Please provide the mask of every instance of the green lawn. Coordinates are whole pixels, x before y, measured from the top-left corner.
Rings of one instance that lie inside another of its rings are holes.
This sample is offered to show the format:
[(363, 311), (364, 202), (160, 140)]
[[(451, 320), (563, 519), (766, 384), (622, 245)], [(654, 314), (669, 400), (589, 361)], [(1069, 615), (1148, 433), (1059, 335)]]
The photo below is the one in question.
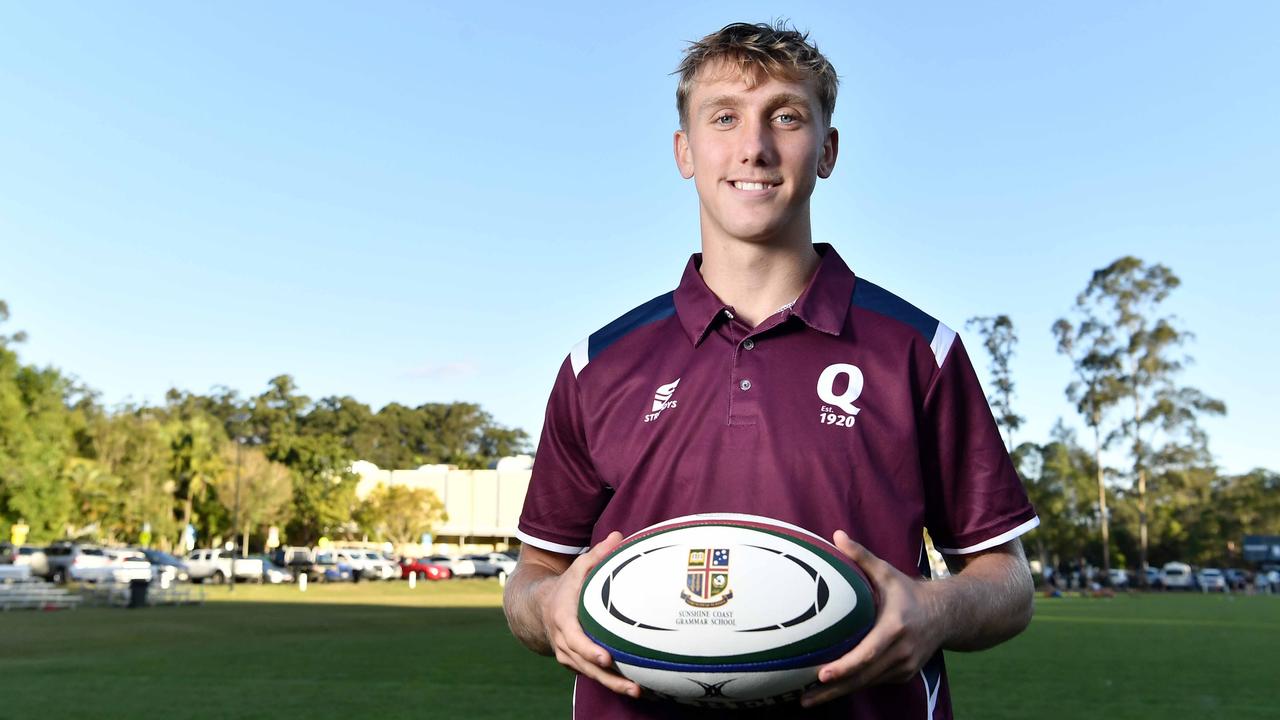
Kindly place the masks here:
[[(0, 720), (35, 718), (391, 718), (566, 718), (572, 679), (552, 661), (527, 653), (510, 638), (500, 611), (500, 588), (493, 581), (453, 581), (408, 588), (403, 584), (313, 585), (305, 595), (290, 587), (212, 588), (202, 607), (0, 613)], [(1016, 640), (988, 653), (948, 656), (959, 718), (1271, 718), (1279, 711), (1268, 695), (1280, 658), (1280, 597), (1224, 597), (1146, 595), (1104, 600), (1040, 600), (1032, 628)]]

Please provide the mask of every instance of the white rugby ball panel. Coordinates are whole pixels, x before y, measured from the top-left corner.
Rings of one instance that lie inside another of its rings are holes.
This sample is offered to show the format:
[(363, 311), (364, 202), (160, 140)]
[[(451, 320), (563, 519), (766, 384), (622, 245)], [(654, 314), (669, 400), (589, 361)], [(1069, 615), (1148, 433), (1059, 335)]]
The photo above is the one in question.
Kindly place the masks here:
[(827, 662), (851, 648), (874, 621), (873, 598), (865, 578), (834, 546), (803, 530), (758, 517), (737, 515), (682, 517), (636, 533), (596, 566), (584, 584), (580, 612), (585, 632), (626, 662), (666, 673), (697, 669), (760, 673)]

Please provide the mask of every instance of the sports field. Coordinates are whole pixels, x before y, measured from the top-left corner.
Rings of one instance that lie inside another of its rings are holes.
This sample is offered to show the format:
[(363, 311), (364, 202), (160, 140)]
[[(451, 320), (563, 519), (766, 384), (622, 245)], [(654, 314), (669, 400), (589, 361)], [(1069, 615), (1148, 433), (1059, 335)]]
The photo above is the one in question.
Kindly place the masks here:
[[(493, 581), (455, 581), (408, 588), (403, 584), (319, 585), (302, 594), (290, 587), (211, 588), (205, 605), (197, 607), (0, 613), (0, 720), (35, 718), (415, 718), (567, 718), (570, 676), (549, 660), (525, 652), (509, 637), (499, 607), (501, 590)], [(957, 713), (960, 718), (1275, 718), (1280, 710), (1270, 692), (1280, 660), (1280, 596), (1135, 595), (1108, 600), (1060, 599), (1038, 601), (1035, 621), (1025, 635), (989, 653), (949, 656)]]

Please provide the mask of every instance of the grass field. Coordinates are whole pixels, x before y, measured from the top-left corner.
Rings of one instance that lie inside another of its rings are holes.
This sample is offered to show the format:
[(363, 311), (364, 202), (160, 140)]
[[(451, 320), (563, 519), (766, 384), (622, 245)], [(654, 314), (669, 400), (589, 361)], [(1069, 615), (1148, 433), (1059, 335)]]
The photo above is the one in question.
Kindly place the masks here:
[[(567, 718), (571, 678), (552, 661), (525, 652), (510, 638), (500, 611), (500, 588), (493, 581), (455, 581), (408, 588), (403, 584), (317, 585), (304, 594), (291, 587), (238, 586), (234, 594), (214, 587), (201, 607), (0, 613), (0, 720), (36, 718), (415, 718)], [(1280, 711), (1270, 694), (1280, 660), (1280, 597), (1134, 595), (1110, 600), (1060, 599), (1039, 601), (1032, 628), (1012, 642), (986, 653), (948, 656), (958, 718), (1275, 718)]]

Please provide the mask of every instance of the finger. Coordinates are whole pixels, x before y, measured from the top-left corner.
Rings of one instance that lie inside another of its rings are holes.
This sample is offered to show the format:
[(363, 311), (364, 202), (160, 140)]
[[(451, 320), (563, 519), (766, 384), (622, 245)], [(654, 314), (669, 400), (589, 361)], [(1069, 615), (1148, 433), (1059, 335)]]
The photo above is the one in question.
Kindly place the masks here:
[(863, 546), (855, 541), (846, 533), (842, 530), (837, 530), (833, 536), (834, 544), (869, 575), (874, 580), (883, 577), (890, 577), (898, 571), (893, 566), (872, 553)]
[[(566, 664), (581, 674), (598, 682), (613, 692), (634, 697), (640, 697), (640, 689), (638, 684), (620, 675), (614, 666), (610, 663), (604, 667), (598, 666), (587, 659), (591, 655), (583, 656), (569, 649), (565, 654)], [(597, 650), (601, 650), (597, 646), (593, 646)]]
[(802, 695), (800, 702), (802, 707), (807, 708), (822, 704), (849, 693), (856, 689), (851, 681), (842, 681), (809, 690)]
[(872, 629), (850, 652), (819, 668), (819, 680), (825, 684), (865, 676), (867, 668), (873, 668), (880, 659), (886, 657), (896, 638), (874, 625)]

